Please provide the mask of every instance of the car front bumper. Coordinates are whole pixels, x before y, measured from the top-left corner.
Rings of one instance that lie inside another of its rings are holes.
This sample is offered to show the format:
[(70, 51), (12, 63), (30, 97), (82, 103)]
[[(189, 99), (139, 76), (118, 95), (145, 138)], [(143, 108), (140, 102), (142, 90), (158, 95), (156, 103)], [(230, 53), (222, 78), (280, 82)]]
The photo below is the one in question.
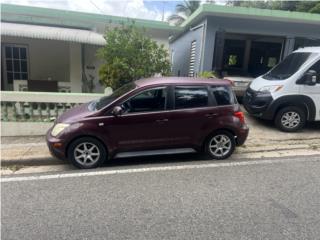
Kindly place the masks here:
[(46, 140), (48, 148), (52, 156), (57, 158), (59, 159), (66, 160), (66, 150), (65, 141), (62, 139), (57, 138), (52, 136), (51, 134), (52, 128), (50, 128), (47, 133), (46, 136)]
[(272, 118), (269, 113), (268, 110), (270, 106), (273, 101), (273, 96), (269, 93), (260, 93), (249, 88), (248, 88), (244, 95), (243, 102), (243, 104), (248, 113), (252, 115), (260, 118), (269, 120)]

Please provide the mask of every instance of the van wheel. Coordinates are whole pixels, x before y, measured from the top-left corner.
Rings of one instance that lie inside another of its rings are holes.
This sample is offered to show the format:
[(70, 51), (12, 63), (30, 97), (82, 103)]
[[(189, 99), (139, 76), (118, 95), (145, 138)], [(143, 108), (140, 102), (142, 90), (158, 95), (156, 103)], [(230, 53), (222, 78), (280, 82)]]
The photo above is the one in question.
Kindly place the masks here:
[(280, 109), (278, 112), (275, 119), (275, 125), (281, 130), (285, 132), (294, 132), (299, 130), (304, 127), (304, 126), (306, 122), (306, 115), (304, 111), (300, 108), (298, 107), (290, 106)]
[(206, 143), (206, 147), (205, 148), (206, 152), (211, 158), (220, 160), (221, 159), (225, 159), (232, 155), (235, 149), (235, 140), (234, 136), (230, 133), (226, 131), (217, 131), (211, 136), (210, 137)]
[(107, 154), (105, 146), (99, 141), (94, 138), (88, 137), (83, 137), (78, 139), (77, 139), (71, 143), (68, 149), (68, 157), (72, 164), (77, 167), (83, 169), (87, 169), (99, 167), (105, 160), (107, 156)]

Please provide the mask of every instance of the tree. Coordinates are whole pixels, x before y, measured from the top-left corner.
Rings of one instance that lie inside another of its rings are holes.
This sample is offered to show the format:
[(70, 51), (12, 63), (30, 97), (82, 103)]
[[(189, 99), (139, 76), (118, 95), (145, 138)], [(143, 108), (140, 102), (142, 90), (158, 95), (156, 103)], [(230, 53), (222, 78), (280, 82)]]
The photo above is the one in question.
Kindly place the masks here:
[(272, 0), (256, 1), (243, 1), (229, 0), (228, 2), (227, 0), (227, 5), (235, 6), (248, 7), (265, 9), (280, 10), (290, 11), (305, 12), (316, 13), (320, 13), (320, 1), (276, 1)]
[(176, 5), (175, 10), (176, 13), (168, 17), (168, 21), (174, 23), (175, 25), (179, 25), (186, 20), (187, 16), (188, 17), (199, 8), (200, 4), (200, 1), (190, 1), (184, 0), (183, 3), (179, 4)]
[(171, 69), (168, 52), (163, 45), (159, 45), (147, 35), (144, 29), (138, 28), (133, 24), (129, 26), (123, 25), (106, 32), (105, 37), (106, 41), (106, 45), (102, 48), (98, 50), (98, 56), (104, 61), (99, 70), (100, 82), (104, 85), (115, 89), (126, 83), (142, 78), (154, 76), (155, 74), (168, 75)]

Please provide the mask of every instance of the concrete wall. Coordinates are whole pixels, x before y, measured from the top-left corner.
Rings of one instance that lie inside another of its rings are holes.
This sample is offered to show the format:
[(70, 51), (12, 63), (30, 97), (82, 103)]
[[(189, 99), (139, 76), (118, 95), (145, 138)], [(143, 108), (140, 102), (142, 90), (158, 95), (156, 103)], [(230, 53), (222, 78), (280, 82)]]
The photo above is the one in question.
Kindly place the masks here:
[(198, 28), (191, 29), (187, 31), (175, 40), (170, 43), (170, 50), (172, 57), (172, 65), (173, 65), (172, 69), (173, 75), (178, 76), (180, 72), (180, 76), (188, 76), (190, 59), (190, 53), (191, 45), (192, 41), (197, 40), (196, 49), (195, 71), (196, 73), (200, 71), (200, 64), (202, 51), (203, 47), (203, 43), (202, 41), (206, 26), (206, 22), (205, 21), (194, 26)]
[[(28, 102), (55, 103), (59, 102), (62, 103), (83, 103), (91, 101), (99, 98), (105, 96), (101, 94), (87, 94), (65, 93), (55, 93), (33, 92), (19, 92), (5, 91), (1, 91), (1, 102), (10, 102), (14, 103), (19, 102)], [(44, 122), (34, 121), (36, 122), (28, 121), (23, 122), (11, 121), (1, 121), (1, 136), (26, 136), (41, 135), (45, 135), (47, 131), (53, 124), (53, 122)]]
[(49, 77), (53, 80), (61, 81), (65, 82), (69, 81), (69, 42), (47, 40), (31, 39), (25, 38), (9, 37), (1, 36), (1, 44), (16, 44), (27, 45), (29, 52), (29, 79), (36, 80), (47, 80)]
[(257, 34), (275, 36), (290, 36), (301, 37), (316, 38), (320, 38), (319, 25), (311, 24), (293, 23), (277, 22), (257, 20), (237, 19), (233, 18), (229, 18), (217, 17), (212, 16), (208, 18), (208, 25), (212, 25), (216, 29), (223, 29), (227, 32), (238, 33)]

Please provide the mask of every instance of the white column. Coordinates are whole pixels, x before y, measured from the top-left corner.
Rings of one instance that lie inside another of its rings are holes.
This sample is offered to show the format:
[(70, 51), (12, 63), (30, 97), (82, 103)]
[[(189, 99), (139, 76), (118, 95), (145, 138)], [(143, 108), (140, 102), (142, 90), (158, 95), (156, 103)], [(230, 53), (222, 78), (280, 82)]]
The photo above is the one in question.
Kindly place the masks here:
[(81, 49), (81, 44), (77, 43), (70, 43), (69, 48), (69, 53), (70, 53), (69, 57), (70, 65), (70, 76), (71, 92), (78, 92), (78, 93), (82, 92), (82, 68)]

